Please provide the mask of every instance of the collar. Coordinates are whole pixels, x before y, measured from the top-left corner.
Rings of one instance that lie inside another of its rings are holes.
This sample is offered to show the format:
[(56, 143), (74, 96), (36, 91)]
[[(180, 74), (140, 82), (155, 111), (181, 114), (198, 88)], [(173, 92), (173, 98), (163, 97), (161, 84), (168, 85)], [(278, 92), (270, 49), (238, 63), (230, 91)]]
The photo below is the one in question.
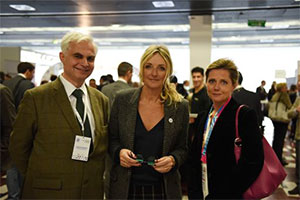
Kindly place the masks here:
[(25, 75), (23, 73), (19, 73), (17, 74), (25, 79), (27, 79)]
[(118, 81), (124, 82), (124, 83), (128, 84), (126, 80), (121, 77), (120, 78), (119, 76)]
[(59, 77), (64, 87), (68, 97), (70, 97), (75, 89), (81, 89), (83, 91), (84, 95), (87, 95), (87, 89), (85, 84), (84, 83), (78, 88), (77, 88), (71, 83), (67, 80), (61, 75)]
[(237, 90), (243, 88), (241, 85), (240, 85), (236, 86), (237, 87), (233, 90)]

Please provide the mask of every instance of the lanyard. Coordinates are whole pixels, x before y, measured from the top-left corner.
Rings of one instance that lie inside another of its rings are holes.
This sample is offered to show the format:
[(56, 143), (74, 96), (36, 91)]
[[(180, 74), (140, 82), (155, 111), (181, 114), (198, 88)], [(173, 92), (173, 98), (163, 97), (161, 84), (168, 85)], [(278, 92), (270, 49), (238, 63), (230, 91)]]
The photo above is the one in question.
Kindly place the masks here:
[[(215, 114), (213, 118), (210, 116), (212, 116), (213, 106), (211, 108), (206, 121), (204, 129), (204, 133), (208, 132), (206, 133), (208, 134), (204, 134), (202, 149), (201, 154), (201, 161), (205, 163), (207, 162), (206, 157), (206, 152), (208, 143), (213, 129), (215, 124), (217, 121), (222, 112), (229, 102), (231, 98), (230, 96), (227, 101), (223, 104)], [(208, 131), (207, 129), (208, 127)]]
[(83, 136), (84, 136), (84, 124), (86, 119), (87, 113), (87, 106), (85, 102), (84, 104), (84, 111), (83, 120), (81, 117), (76, 108), (75, 109), (75, 114), (81, 126), (81, 128)]

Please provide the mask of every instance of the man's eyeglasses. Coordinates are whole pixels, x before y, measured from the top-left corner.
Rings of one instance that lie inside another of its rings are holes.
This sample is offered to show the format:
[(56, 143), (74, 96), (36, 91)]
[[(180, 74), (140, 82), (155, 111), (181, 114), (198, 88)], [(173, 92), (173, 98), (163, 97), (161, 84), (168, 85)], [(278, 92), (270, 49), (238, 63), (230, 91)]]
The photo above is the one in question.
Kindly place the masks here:
[(154, 156), (150, 156), (149, 159), (148, 157), (146, 161), (141, 154), (137, 154), (136, 157), (137, 157), (136, 159), (139, 163), (144, 164), (151, 165), (149, 166), (154, 166), (155, 162), (155, 158)]

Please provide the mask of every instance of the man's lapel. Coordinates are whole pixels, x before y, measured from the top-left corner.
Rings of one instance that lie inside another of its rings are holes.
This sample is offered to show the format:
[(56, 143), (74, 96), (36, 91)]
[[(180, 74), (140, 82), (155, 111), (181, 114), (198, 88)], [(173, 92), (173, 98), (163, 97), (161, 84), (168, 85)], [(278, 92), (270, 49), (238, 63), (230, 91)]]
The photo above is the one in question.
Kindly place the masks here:
[(74, 134), (78, 134), (81, 135), (81, 130), (78, 123), (76, 119), (72, 108), (69, 100), (66, 94), (66, 92), (63, 85), (59, 79), (59, 78), (53, 82), (53, 95), (55, 100), (56, 100), (58, 107), (62, 112), (64, 116), (71, 128), (74, 133)]
[[(104, 121), (102, 124), (101, 121), (102, 120), (104, 119), (100, 117), (103, 116), (103, 115), (102, 110), (100, 104), (95, 95), (87, 85), (87, 88), (91, 105), (91, 108), (93, 115), (95, 123), (94, 139), (94, 150), (98, 144), (99, 140), (98, 139), (101, 135), (100, 136), (101, 132), (100, 124), (104, 125)], [(97, 114), (96, 112), (97, 110)]]

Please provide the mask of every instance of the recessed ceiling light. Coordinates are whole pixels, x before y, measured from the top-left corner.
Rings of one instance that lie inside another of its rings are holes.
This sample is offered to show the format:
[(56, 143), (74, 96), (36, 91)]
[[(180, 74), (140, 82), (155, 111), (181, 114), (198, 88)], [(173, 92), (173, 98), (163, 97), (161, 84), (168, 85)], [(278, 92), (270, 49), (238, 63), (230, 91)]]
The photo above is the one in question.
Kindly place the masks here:
[(154, 1), (151, 3), (155, 6), (153, 7), (160, 8), (167, 8), (174, 7), (175, 5), (173, 1)]
[(33, 7), (25, 4), (10, 4), (9, 6), (14, 9), (20, 11), (34, 11), (37, 10)]

